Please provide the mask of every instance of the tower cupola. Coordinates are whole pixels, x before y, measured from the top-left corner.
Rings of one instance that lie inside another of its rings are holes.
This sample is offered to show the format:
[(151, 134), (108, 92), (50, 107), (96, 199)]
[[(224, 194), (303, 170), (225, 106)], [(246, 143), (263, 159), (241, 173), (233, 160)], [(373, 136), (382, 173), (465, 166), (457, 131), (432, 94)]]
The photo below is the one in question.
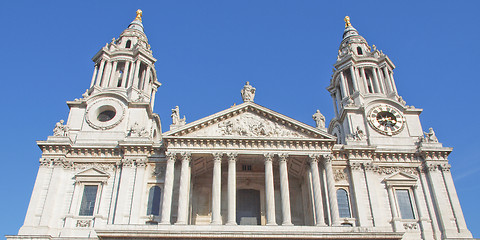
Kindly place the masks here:
[(108, 92), (114, 92), (118, 94), (124, 94), (129, 101), (138, 102), (146, 102), (151, 104), (153, 110), (154, 96), (160, 84), (157, 80), (157, 76), (154, 66), (156, 60), (153, 56), (142, 22), (142, 12), (139, 8), (136, 13), (136, 17), (121, 34), (118, 39), (113, 38), (110, 43), (107, 43), (92, 59), (95, 63), (95, 67), (88, 95), (93, 95)]

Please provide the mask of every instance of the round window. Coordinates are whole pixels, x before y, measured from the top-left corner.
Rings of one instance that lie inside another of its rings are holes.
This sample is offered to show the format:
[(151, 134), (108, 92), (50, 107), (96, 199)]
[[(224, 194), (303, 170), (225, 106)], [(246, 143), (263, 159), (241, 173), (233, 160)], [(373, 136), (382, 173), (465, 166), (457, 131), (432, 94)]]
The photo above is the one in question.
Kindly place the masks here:
[(98, 115), (97, 120), (99, 120), (101, 122), (106, 122), (114, 118), (116, 114), (117, 113), (113, 110), (106, 110), (104, 111), (103, 111)]

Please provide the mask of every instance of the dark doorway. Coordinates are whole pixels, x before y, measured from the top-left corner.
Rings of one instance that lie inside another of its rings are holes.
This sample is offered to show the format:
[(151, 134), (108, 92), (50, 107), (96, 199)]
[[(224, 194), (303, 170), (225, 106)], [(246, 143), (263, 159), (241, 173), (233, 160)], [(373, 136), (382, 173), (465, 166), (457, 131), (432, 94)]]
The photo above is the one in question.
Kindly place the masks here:
[(260, 216), (260, 193), (258, 190), (248, 189), (237, 189), (236, 210), (236, 221), (238, 225), (261, 225)]

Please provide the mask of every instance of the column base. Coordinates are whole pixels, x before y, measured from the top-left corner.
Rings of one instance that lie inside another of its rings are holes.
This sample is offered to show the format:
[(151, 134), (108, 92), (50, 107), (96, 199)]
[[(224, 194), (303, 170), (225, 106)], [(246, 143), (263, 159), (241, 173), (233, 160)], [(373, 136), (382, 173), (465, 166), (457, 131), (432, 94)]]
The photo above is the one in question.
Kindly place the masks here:
[(222, 225), (222, 223), (220, 222), (211, 222), (210, 225)]
[(285, 226), (292, 226), (294, 225), (290, 222), (286, 222), (288, 223), (283, 223), (280, 225)]
[(235, 222), (227, 222), (225, 225), (233, 226), (238, 224)]
[(169, 222), (159, 222), (158, 225), (171, 225), (171, 223)]
[(318, 223), (320, 224), (316, 224), (315, 226), (322, 227), (328, 226), (324, 223)]
[(268, 223), (265, 225), (270, 226), (277, 226), (277, 224), (275, 223)]
[(187, 225), (186, 222), (177, 222), (173, 225)]

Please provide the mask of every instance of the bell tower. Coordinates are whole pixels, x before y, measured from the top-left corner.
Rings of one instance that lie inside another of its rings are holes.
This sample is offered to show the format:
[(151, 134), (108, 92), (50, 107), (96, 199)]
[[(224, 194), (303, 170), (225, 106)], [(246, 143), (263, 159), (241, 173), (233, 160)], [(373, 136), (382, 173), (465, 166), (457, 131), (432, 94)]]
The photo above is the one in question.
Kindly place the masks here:
[(70, 112), (67, 124), (70, 137), (75, 143), (89, 143), (93, 140), (97, 142), (114, 143), (129, 137), (159, 139), (161, 135), (161, 128), (159, 116), (152, 112), (157, 88), (161, 85), (158, 81), (154, 65), (156, 60), (153, 56), (142, 22), (142, 10), (137, 10), (136, 17), (120, 35), (118, 39), (114, 38), (96, 53), (92, 59), (95, 65), (89, 89), (83, 94), (83, 98), (68, 102)]
[(409, 148), (413, 147), (423, 133), (419, 119), (419, 115), (422, 110), (407, 105), (397, 91), (393, 71), (396, 65), (380, 50), (376, 49), (375, 45), (370, 46), (352, 25), (349, 16), (345, 16), (345, 28), (330, 83), (327, 89), (330, 93), (334, 104), (335, 117), (330, 123), (328, 132), (338, 137), (338, 142), (347, 145), (354, 145), (397, 146)]

